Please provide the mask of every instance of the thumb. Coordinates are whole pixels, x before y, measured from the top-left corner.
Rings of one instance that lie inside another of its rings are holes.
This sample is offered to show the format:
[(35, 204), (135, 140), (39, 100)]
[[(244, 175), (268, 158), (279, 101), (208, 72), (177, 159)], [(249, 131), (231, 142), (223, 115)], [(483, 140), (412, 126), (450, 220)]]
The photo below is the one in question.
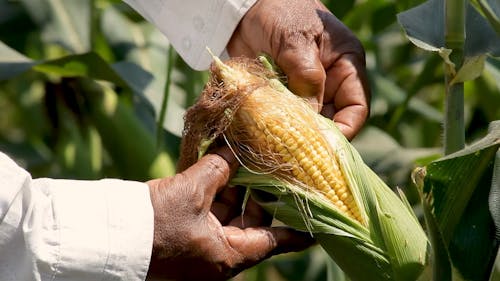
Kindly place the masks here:
[(285, 227), (251, 227), (243, 229), (230, 226), (226, 226), (224, 232), (229, 244), (240, 256), (242, 260), (242, 266), (246, 268), (256, 264), (265, 259), (273, 255), (290, 252), (300, 251), (305, 249), (314, 244), (314, 240), (310, 234), (305, 232), (301, 232)]
[(294, 43), (286, 44), (278, 54), (276, 60), (277, 64), (287, 76), (289, 89), (294, 93), (308, 100), (313, 108), (319, 113), (322, 107), (326, 76), (324, 68), (320, 60), (318, 46), (314, 43), (308, 43), (306, 39), (302, 38), (303, 39), (293, 40)]
[(210, 202), (216, 194), (218, 192), (227, 184), (230, 178), (236, 171), (238, 167), (238, 162), (228, 147), (222, 147), (211, 152), (200, 159), (197, 163), (185, 170), (182, 174), (187, 178), (191, 179), (195, 186), (202, 188), (199, 192), (204, 192), (204, 195)]

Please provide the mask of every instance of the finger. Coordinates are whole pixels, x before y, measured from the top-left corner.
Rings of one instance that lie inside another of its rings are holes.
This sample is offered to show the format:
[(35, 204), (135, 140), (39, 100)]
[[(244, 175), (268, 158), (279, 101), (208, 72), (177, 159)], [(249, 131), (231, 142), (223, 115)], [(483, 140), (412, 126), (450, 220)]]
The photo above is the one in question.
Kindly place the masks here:
[(318, 48), (313, 38), (308, 39), (300, 35), (288, 38), (286, 42), (281, 44), (278, 54), (276, 56), (276, 63), (283, 71), (287, 76), (289, 89), (294, 93), (308, 100), (313, 108), (319, 112), (322, 106), (326, 75), (324, 68), (320, 60)]
[(343, 108), (334, 115), (334, 120), (338, 128), (342, 133), (348, 140), (352, 140), (357, 134), (361, 129), (366, 120), (367, 112), (367, 107), (359, 104), (355, 104)]
[(191, 179), (191, 180), (195, 186), (204, 188), (198, 192), (205, 192), (204, 197), (211, 201), (215, 196), (216, 193), (226, 186), (231, 176), (235, 173), (238, 166), (238, 162), (228, 147), (224, 147), (216, 150), (212, 153), (204, 156), (196, 163), (182, 173), (184, 177)]
[(236, 217), (230, 221), (228, 225), (243, 228), (262, 226), (269, 226), (272, 221), (272, 216), (269, 214), (259, 205), (253, 200), (249, 199), (245, 207), (244, 212), (241, 216)]
[(231, 57), (242, 56), (250, 57), (251, 58), (255, 56), (255, 54), (253, 51), (243, 38), (241, 33), (240, 31), (241, 27), (238, 27), (236, 31), (233, 34), (229, 42), (228, 41), (227, 49), (228, 53)]
[(242, 229), (228, 226), (224, 228), (224, 233), (230, 246), (236, 251), (240, 258), (244, 267), (253, 265), (273, 255), (289, 252), (301, 251), (313, 245), (315, 241), (309, 233), (299, 232), (290, 228), (282, 227), (271, 227), (249, 228)]
[[(339, 128), (348, 139), (352, 139), (359, 131), (362, 127), (368, 116), (370, 94), (364, 65), (364, 61), (359, 55), (351, 54), (343, 54), (327, 72), (326, 85), (327, 96), (332, 96), (321, 113), (331, 118), (333, 114), (333, 119), (337, 124)], [(329, 91), (335, 92), (330, 95)]]
[(215, 215), (222, 225), (226, 225), (233, 219), (238, 216), (242, 214), (242, 208), (243, 200), (245, 193), (245, 189), (238, 187), (225, 187), (222, 191), (218, 193), (212, 205), (211, 212)]

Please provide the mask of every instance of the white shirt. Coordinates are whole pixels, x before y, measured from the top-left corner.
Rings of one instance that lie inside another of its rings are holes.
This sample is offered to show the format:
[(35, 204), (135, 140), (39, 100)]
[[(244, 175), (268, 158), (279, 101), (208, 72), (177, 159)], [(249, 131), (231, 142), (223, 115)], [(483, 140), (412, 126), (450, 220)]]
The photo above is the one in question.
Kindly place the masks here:
[(153, 213), (147, 185), (137, 182), (107, 179), (98, 181), (85, 181), (44, 179), (32, 179), (30, 175), (4, 154), (0, 154), (0, 281), (51, 280), (80, 281), (87, 280), (144, 280), (148, 269), (151, 253), (153, 234)]
[(223, 57), (225, 56), (225, 48), (232, 34), (240, 20), (247, 11), (257, 0), (123, 0), (137, 11), (145, 18), (151, 22), (163, 33), (164, 33), (176, 50), (189, 65), (196, 70), (200, 70), (208, 68), (212, 60), (206, 48), (209, 47), (214, 54)]
[[(0, 152), (0, 281), (46, 280), (55, 281), (67, 281), (144, 280), (149, 266), (153, 236), (153, 213), (147, 185), (138, 182), (109, 179), (97, 181), (58, 180), (45, 178), (35, 179), (6, 155)], [(212, 62), (205, 47), (211, 48), (215, 55), (221, 55), (240, 19), (256, 0), (124, 0), (162, 31), (186, 62), (195, 69), (205, 69)]]

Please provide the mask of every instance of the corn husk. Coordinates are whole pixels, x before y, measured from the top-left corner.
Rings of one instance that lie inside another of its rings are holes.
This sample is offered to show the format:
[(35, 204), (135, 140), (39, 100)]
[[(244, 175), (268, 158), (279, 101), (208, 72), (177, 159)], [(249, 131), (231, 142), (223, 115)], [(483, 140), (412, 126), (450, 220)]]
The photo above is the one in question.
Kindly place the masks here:
[[(333, 121), (314, 113), (310, 123), (315, 126), (335, 153), (350, 190), (354, 196), (363, 219), (359, 221), (347, 216), (321, 194), (283, 175), (277, 165), (265, 157), (259, 158), (258, 152), (240, 148), (238, 138), (234, 136), (231, 124), (248, 96), (265, 87), (282, 94), (286, 102), (269, 105), (275, 107), (290, 105), (290, 98), (300, 100), (281, 83), (272, 72), (265, 70), (260, 64), (241, 59), (223, 63), (217, 57), (211, 69), (213, 80), (209, 83), (199, 101), (187, 114), (180, 165), (181, 170), (188, 166), (205, 152), (214, 141), (224, 139), (230, 146), (242, 164), (231, 184), (248, 186), (254, 200), (280, 221), (296, 229), (309, 232), (352, 280), (389, 280), (408, 281), (417, 279), (425, 266), (428, 255), (428, 240), (411, 207), (402, 194), (398, 197), (363, 161), (359, 154), (337, 128)], [(255, 110), (266, 110), (266, 108), (259, 108)]]

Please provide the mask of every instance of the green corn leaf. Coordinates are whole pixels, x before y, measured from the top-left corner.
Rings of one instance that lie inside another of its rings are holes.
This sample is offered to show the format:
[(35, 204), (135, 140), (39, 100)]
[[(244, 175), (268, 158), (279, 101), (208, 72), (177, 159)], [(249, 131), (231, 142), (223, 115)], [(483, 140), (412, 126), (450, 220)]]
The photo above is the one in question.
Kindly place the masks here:
[(6, 45), (0, 41), (0, 81), (9, 79), (30, 69), (35, 63), (35, 62)]
[(175, 166), (173, 157), (166, 151), (157, 151), (155, 144), (155, 136), (144, 125), (137, 117), (127, 101), (115, 93), (112, 88), (107, 85), (100, 84), (90, 80), (82, 80), (80, 85), (86, 94), (86, 98), (89, 104), (91, 118), (101, 136), (104, 146), (114, 161), (114, 164), (123, 178), (135, 180), (147, 180), (153, 178), (159, 178), (175, 174)]
[[(495, 196), (494, 168), (500, 145), (500, 121), (490, 123), (489, 132), (484, 138), (464, 149), (433, 162), (425, 168), (425, 176), (420, 186), (426, 219), (434, 249), (434, 260), (435, 276), (440, 276), (441, 280), (450, 280), (450, 278), (463, 278), (467, 280), (487, 280), (492, 268), (497, 251), (500, 239), (494, 232), (498, 232), (498, 205)], [(450, 262), (456, 272), (450, 271)]]
[(442, 0), (428, 0), (420, 5), (411, 9), (398, 14), (398, 21), (404, 30), (407, 37), (410, 41), (420, 48), (429, 51), (437, 52), (442, 57), (450, 71), (454, 75), (460, 72), (460, 76), (456, 78), (454, 82), (473, 79), (480, 75), (483, 70), (483, 64), (480, 62), (483, 56), (487, 54), (494, 56), (500, 56), (500, 36), (482, 15), (478, 13), (471, 4), (467, 3), (466, 16), (466, 36), (464, 49), (464, 53), (466, 61), (475, 63), (465, 65), (465, 70), (456, 69), (454, 64), (449, 60), (450, 50), (445, 48), (444, 35), (444, 5)]
[(47, 43), (59, 44), (68, 50), (73, 53), (82, 53), (90, 50), (91, 16), (91, 1), (87, 0), (39, 0), (35, 1), (29, 0), (22, 0), (21, 3), (25, 6), (33, 21), (39, 25), (42, 31), (42, 39)]

